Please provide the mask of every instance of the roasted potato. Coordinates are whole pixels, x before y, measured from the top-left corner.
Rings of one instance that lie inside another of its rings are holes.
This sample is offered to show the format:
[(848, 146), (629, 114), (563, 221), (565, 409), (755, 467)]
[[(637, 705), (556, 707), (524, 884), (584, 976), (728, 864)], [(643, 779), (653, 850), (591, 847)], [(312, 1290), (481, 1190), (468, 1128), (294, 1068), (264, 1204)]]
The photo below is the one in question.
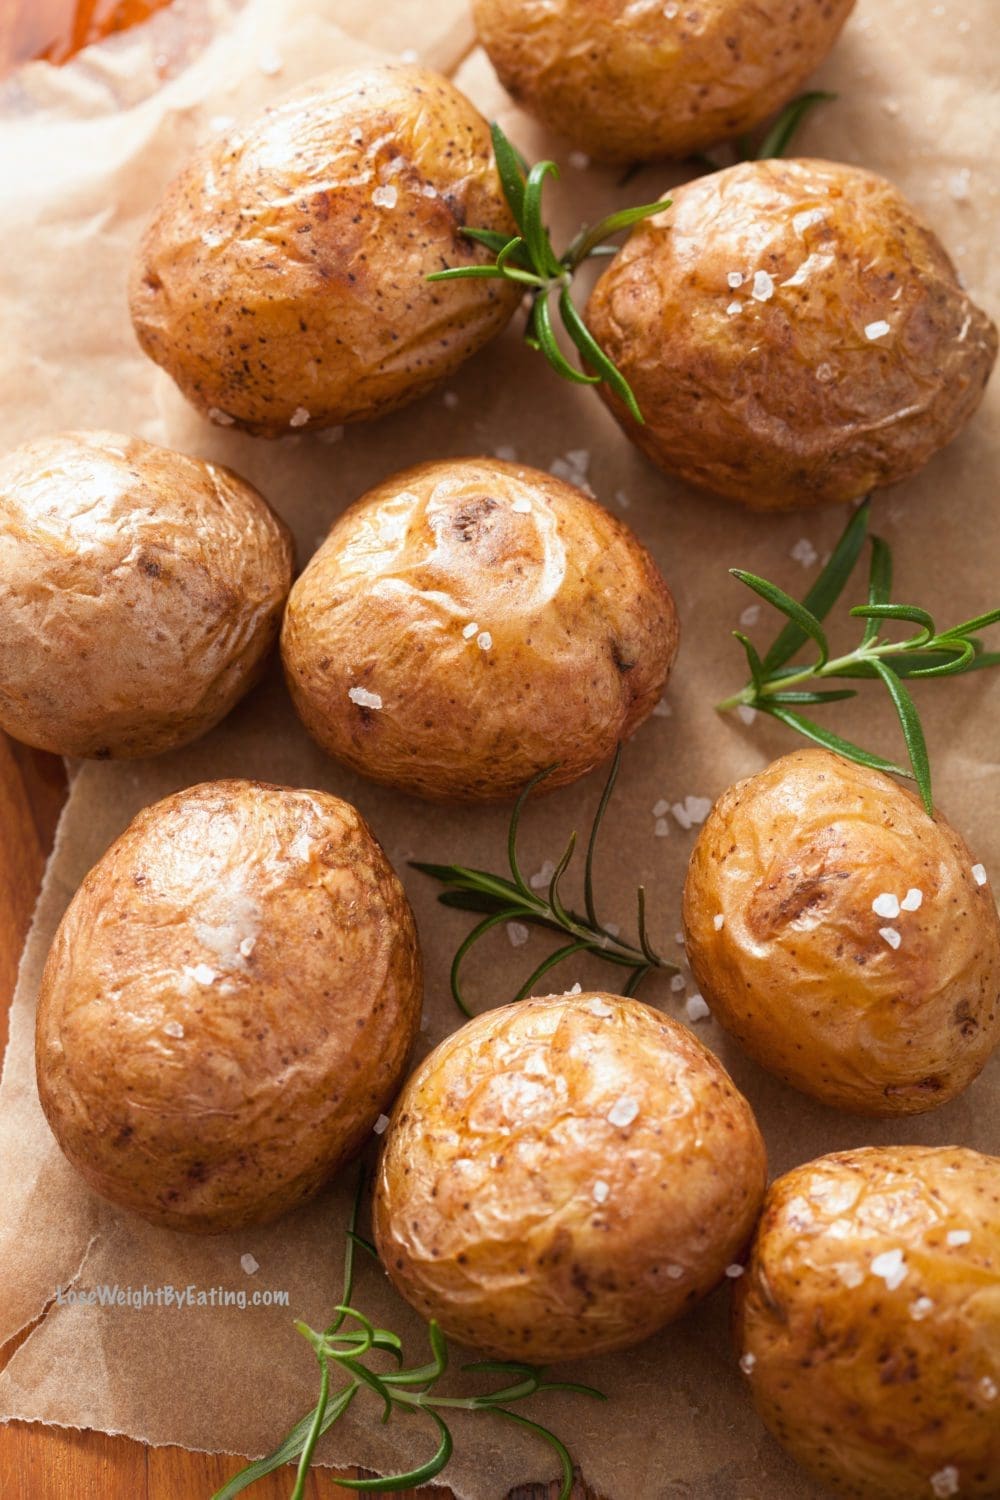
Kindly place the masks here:
[(500, 186), (486, 121), (447, 79), (419, 67), (382, 64), (314, 80), (262, 115), (208, 143), (172, 182), (141, 241), (129, 286), (133, 322), (143, 350), (171, 375), (187, 398), (214, 421), (267, 436), (376, 417), (421, 395), (501, 330), (518, 304), (521, 288), (507, 281), (474, 279), (430, 284), (429, 272), (489, 259), (488, 252), (461, 234), (464, 225), (515, 232)]
[(758, 1062), (801, 1090), (839, 1108), (866, 1115), (912, 1114), (933, 1108), (956, 1096), (977, 1076), (1000, 1040), (1000, 923), (985, 871), (942, 817), (929, 818), (917, 798), (888, 777), (819, 749), (805, 749), (786, 756), (723, 793), (706, 821), (693, 851), (684, 892), (684, 917), (690, 966), (715, 1017)]
[(256, 680), (276, 636), (295, 561), (290, 532), (251, 485), (229, 470), (132, 438), (104, 432), (69, 432), (27, 442), (0, 461), (0, 728), (29, 745), (68, 756), (129, 758), (154, 755), (194, 739), (221, 719)]
[(953, 1496), (994, 1500), (1000, 1492), (1000, 1159), (964, 1149), (901, 1146), (853, 1150), (823, 1157), (782, 1176), (769, 1191), (746, 1277), (736, 1283), (736, 1341), (756, 1407), (777, 1440), (824, 1485), (856, 1500), (938, 1500)]
[(630, 438), (663, 470), (755, 509), (776, 510), (843, 502), (911, 476), (958, 433), (977, 408), (997, 353), (997, 329), (964, 291), (941, 244), (894, 187), (869, 171), (823, 160), (749, 161), (675, 189), (670, 210), (638, 226), (595, 285), (585, 314), (592, 332), (631, 384), (646, 423), (637, 425), (607, 386), (598, 387)]
[(210, 1234), (272, 1219), (308, 1199), (363, 1144), (400, 1085), (421, 1011), (421, 969), (414, 923), (403, 889), (356, 809), (329, 794), (230, 779), (199, 785), (171, 796), (141, 812), (85, 878), (59, 926), (44, 970), (36, 1021), (37, 1079), (43, 1109), (62, 1150), (95, 1192), (161, 1226)]
[(766, 1182), (765, 1148), (750, 1107), (715, 1057), (685, 1028), (636, 1001), (605, 994), (586, 993), (531, 999), (480, 1015), (444, 1041), (411, 1076), (390, 1119), (376, 1179), (373, 1222), (378, 1251), (396, 1288), (425, 1318), (436, 1318), (447, 1335), (496, 1356), (543, 1363), (621, 1348), (639, 1341), (682, 1313), (717, 1284), (754, 1229)]
[(478, 35), (505, 87), (522, 107), (586, 152), (604, 161), (638, 161), (685, 156), (752, 128), (787, 101), (830, 51), (855, 0), (786, 0), (709, 0), (698, 5), (645, 0), (472, 0)]
[(282, 631), (282, 653), (290, 691), (304, 724), (325, 750), (368, 777), (427, 797), (478, 801), (513, 796), (540, 770), (558, 763), (545, 787), (569, 783), (599, 764), (648, 716), (663, 691), (676, 652), (678, 629), (673, 600), (651, 557), (626, 527), (573, 486), (540, 471), (485, 457), (432, 462), (401, 472), (369, 492), (338, 520), (292, 590)]

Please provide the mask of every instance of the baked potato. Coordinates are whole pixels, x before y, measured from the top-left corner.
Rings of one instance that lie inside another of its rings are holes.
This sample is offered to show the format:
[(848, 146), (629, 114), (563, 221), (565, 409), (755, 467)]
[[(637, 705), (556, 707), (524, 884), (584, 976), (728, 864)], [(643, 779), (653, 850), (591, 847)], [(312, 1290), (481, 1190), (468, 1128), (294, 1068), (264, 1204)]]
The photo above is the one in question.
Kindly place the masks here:
[(275, 1218), (313, 1195), (363, 1144), (400, 1085), (421, 1011), (421, 969), (415, 927), (402, 887), (356, 809), (327, 793), (229, 779), (203, 784), (170, 796), (141, 812), (82, 882), (55, 935), (41, 983), (36, 1030), (37, 1080), (43, 1110), (62, 1150), (95, 1192), (161, 1226), (198, 1233), (213, 1233)]
[(630, 438), (664, 471), (757, 510), (781, 510), (850, 500), (913, 475), (962, 429), (978, 406), (997, 353), (997, 329), (960, 286), (953, 265), (936, 237), (891, 183), (858, 167), (813, 160), (749, 161), (691, 182), (672, 192), (673, 207), (638, 226), (594, 287), (585, 315), (592, 333), (629, 381), (646, 422), (637, 425), (607, 385), (598, 388)]
[(956, 1096), (977, 1076), (1000, 1040), (1000, 922), (985, 870), (940, 815), (931, 820), (917, 798), (888, 777), (820, 749), (804, 749), (786, 756), (724, 792), (708, 817), (693, 850), (684, 890), (684, 920), (690, 966), (715, 1017), (759, 1063), (798, 1088), (838, 1108), (865, 1115), (913, 1114), (933, 1108)]
[(831, 50), (855, 0), (786, 0), (711, 0), (695, 5), (645, 0), (472, 0), (478, 35), (504, 86), (523, 108), (592, 156), (607, 161), (639, 161), (686, 156), (756, 126), (789, 99)]
[(735, 1287), (735, 1338), (756, 1407), (777, 1440), (824, 1485), (856, 1500), (938, 1500), (953, 1496), (996, 1500), (1000, 1483), (1000, 1159), (959, 1148), (901, 1146), (860, 1149), (826, 1156), (782, 1176), (768, 1194), (748, 1270)]
[(748, 1240), (759, 1211), (766, 1181), (765, 1148), (750, 1107), (715, 1057), (687, 1029), (636, 1001), (598, 992), (531, 999), (480, 1015), (444, 1041), (410, 1077), (389, 1122), (375, 1182), (373, 1216), (376, 1245), (394, 1286), (426, 1318), (436, 1318), (448, 1336), (501, 1357), (543, 1363), (623, 1348), (650, 1335), (713, 1289)]
[(69, 432), (30, 441), (0, 459), (0, 728), (29, 745), (72, 757), (138, 757), (158, 754), (200, 736), (223, 717), (255, 681), (276, 638), (295, 563), (290, 532), (253, 487), (230, 470), (128, 437), (105, 432)]
[(429, 272), (490, 259), (486, 251), (461, 234), (464, 225), (515, 233), (498, 179), (487, 124), (449, 80), (417, 66), (375, 65), (314, 80), (244, 126), (237, 126), (205, 145), (169, 186), (140, 243), (129, 286), (133, 324), (144, 351), (170, 374), (187, 398), (214, 421), (266, 436), (376, 417), (421, 395), (501, 330), (519, 303), (521, 289), (509, 281), (473, 279), (429, 284)]
[(651, 557), (627, 528), (575, 487), (540, 471), (494, 459), (470, 458), (429, 463), (403, 471), (367, 493), (338, 520), (292, 590), (282, 629), (282, 655), (293, 701), (308, 730), (328, 752), (372, 779), (427, 797), (466, 800), (513, 797), (538, 771), (558, 763), (545, 788), (571, 782), (601, 762), (648, 716), (661, 695), (676, 653), (678, 626), (672, 598)]

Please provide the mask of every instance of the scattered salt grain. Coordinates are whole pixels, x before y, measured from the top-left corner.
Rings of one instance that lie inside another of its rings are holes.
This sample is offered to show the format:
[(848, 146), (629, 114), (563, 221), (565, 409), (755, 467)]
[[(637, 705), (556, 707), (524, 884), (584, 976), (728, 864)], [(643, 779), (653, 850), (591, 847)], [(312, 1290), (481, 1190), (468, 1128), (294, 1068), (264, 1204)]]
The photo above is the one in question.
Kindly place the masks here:
[(752, 1353), (746, 1353), (739, 1359), (739, 1366), (742, 1372), (747, 1375), (751, 1374), (756, 1364), (756, 1356)]
[(732, 289), (737, 289), (743, 284), (744, 278), (743, 274), (738, 271), (730, 271), (727, 275), (727, 280), (728, 286)]
[(613, 1008), (604, 1001), (598, 997), (589, 1002), (587, 1006), (588, 1011), (595, 1016), (602, 1019), (611, 1017), (614, 1013)]
[(751, 296), (758, 301), (767, 301), (773, 296), (774, 284), (772, 277), (765, 271), (759, 270), (755, 272), (751, 292)]
[(615, 501), (622, 509), (626, 509), (630, 508), (631, 502), (625, 491), (620, 489), (615, 492), (614, 497)]
[(652, 815), (656, 818), (662, 818), (669, 811), (670, 805), (666, 799), (661, 798), (652, 806)]
[(520, 514), (530, 514), (532, 510), (531, 501), (526, 497), (520, 497), (512, 503), (511, 508), (513, 512)]
[(970, 182), (971, 174), (969, 168), (963, 168), (948, 177), (948, 189), (951, 196), (956, 202), (964, 202), (969, 200), (971, 196), (971, 189)]
[(1000, 1392), (1000, 1387), (989, 1376), (983, 1376), (979, 1383), (979, 1388), (981, 1393), (985, 1399), (990, 1401), (995, 1400)]
[(678, 15), (679, 9), (678, 5), (674, 3), (668, 3), (663, 8), (663, 14), (666, 19), (671, 20), (675, 19)]
[(608, 1122), (614, 1126), (624, 1128), (635, 1120), (639, 1112), (639, 1107), (637, 1102), (629, 1096), (623, 1096), (614, 1103), (607, 1117)]
[(759, 620), (761, 612), (761, 606), (757, 604), (751, 604), (742, 611), (739, 617), (739, 624), (746, 626), (754, 626)]
[(419, 54), (416, 49), (408, 48), (399, 53), (399, 60), (406, 64), (413, 64), (418, 62), (419, 58)]
[(549, 885), (555, 872), (555, 864), (550, 860), (546, 860), (539, 871), (529, 877), (529, 884), (532, 889), (540, 889)]
[(373, 190), (371, 197), (373, 202), (377, 207), (392, 208), (396, 205), (398, 198), (398, 190), (394, 184), (380, 186)]
[(236, 122), (234, 116), (226, 114), (217, 114), (210, 117), (208, 121), (209, 129), (215, 133), (219, 133), (230, 130)]
[(987, 873), (984, 864), (978, 863), (972, 866), (971, 873), (977, 885), (981, 886), (986, 884), (988, 879)]
[(438, 197), (438, 191), (434, 184), (427, 182), (421, 188), (421, 193), (425, 198), (433, 199)]
[(804, 567), (812, 567), (818, 559), (818, 552), (809, 539), (804, 537), (799, 539), (791, 549), (789, 555)]
[(932, 1299), (925, 1296), (921, 1296), (914, 1301), (910, 1307), (910, 1312), (913, 1319), (917, 1321), (922, 1321), (933, 1309), (934, 1305)]
[(585, 152), (578, 150), (574, 150), (568, 153), (568, 159), (570, 166), (576, 170), (583, 171), (587, 170), (591, 164), (591, 159)]
[(674, 936), (676, 944), (682, 947), (686, 945), (686, 939), (683, 931), (677, 931)]
[(686, 989), (686, 980), (683, 974), (679, 973), (671, 977), (670, 986), (671, 990), (675, 993), (680, 993)]
[(914, 912), (920, 909), (923, 901), (923, 891), (919, 888), (909, 888), (905, 896), (900, 903), (901, 911)]
[(895, 1290), (905, 1279), (908, 1273), (902, 1250), (897, 1248), (883, 1252), (873, 1258), (870, 1269), (874, 1275), (884, 1280), (888, 1290)]
[(254, 1275), (259, 1269), (259, 1264), (253, 1255), (249, 1253), (246, 1253), (241, 1256), (240, 1263), (242, 1270), (248, 1275)]
[(948, 1245), (958, 1247), (969, 1243), (971, 1239), (971, 1232), (968, 1230), (954, 1230), (948, 1232), (946, 1236), (946, 1241)]
[(184, 1034), (184, 1029), (182, 1024), (174, 1020), (170, 1020), (164, 1024), (163, 1029), (166, 1034), (174, 1038), (183, 1038)]
[(606, 922), (604, 925), (606, 931), (611, 937), (616, 938), (620, 935), (621, 929), (619, 925), (613, 922)]
[(210, 421), (217, 425), (224, 426), (233, 425), (235, 421), (234, 417), (222, 410), (214, 406), (209, 408), (207, 414)]
[(742, 722), (747, 725), (752, 724), (757, 716), (757, 709), (748, 704), (742, 704), (737, 706), (737, 715)]
[(476, 638), (476, 643), (480, 650), (484, 651), (488, 651), (492, 648), (493, 640), (491, 633), (488, 631), (481, 631)]
[(860, 1285), (864, 1279), (864, 1275), (860, 1267), (855, 1262), (844, 1262), (838, 1264), (836, 1268), (844, 1285), (852, 1289)]
[(463, 627), (462, 632), (463, 637), (468, 640), (477, 635), (479, 631), (479, 627), (477, 622), (469, 622)]
[(289, 426), (293, 428), (298, 428), (307, 424), (310, 418), (310, 412), (305, 408), (300, 406), (296, 408), (289, 420)]
[(654, 826), (654, 836), (659, 837), (665, 837), (669, 836), (670, 830), (670, 825), (668, 820), (664, 816), (656, 819)]
[(379, 1115), (373, 1127), (373, 1132), (377, 1135), (382, 1135), (386, 1130), (390, 1122), (389, 1117), (383, 1113)]
[(901, 935), (897, 930), (891, 927), (880, 927), (879, 934), (888, 945), (893, 949), (899, 949), (901, 942)]
[(727, 1278), (734, 1280), (742, 1277), (745, 1273), (745, 1267), (738, 1263), (732, 1263), (726, 1267), (725, 1274)]
[(878, 916), (889, 919), (895, 919), (900, 914), (900, 901), (894, 894), (887, 892), (882, 892), (872, 901), (872, 910)]
[(519, 947), (525, 944), (528, 940), (530, 935), (528, 927), (524, 924), (517, 922), (509, 922), (506, 924), (506, 931), (509, 941), (513, 947)]
[(362, 143), (364, 136), (361, 126), (353, 126), (349, 133), (349, 138), (352, 143), (357, 145)]
[(379, 694), (358, 686), (348, 689), (348, 698), (358, 706), (374, 710), (382, 710), (383, 702)]
[(738, 301), (733, 301), (728, 304), (726, 309), (727, 315), (732, 316), (738, 315), (743, 309), (743, 304)]
[(256, 945), (256, 938), (252, 936), (247, 936), (240, 941), (239, 946), (239, 953), (244, 958), (249, 958), (252, 954)]
[(654, 707), (652, 713), (654, 717), (671, 717), (673, 711), (671, 705), (664, 699), (660, 699)]
[(459, 402), (458, 394), (454, 391), (448, 390), (443, 393), (442, 402), (447, 409), (452, 410), (458, 406)]
[(258, 55), (257, 63), (261, 72), (268, 76), (275, 76), (281, 72), (284, 66), (282, 56), (274, 48), (267, 48)]
[(596, 1203), (601, 1204), (607, 1200), (610, 1190), (608, 1183), (606, 1181), (598, 1179), (593, 1186), (592, 1193), (593, 1199)]
[(955, 1465), (947, 1465), (938, 1471), (930, 1477), (930, 1483), (933, 1494), (937, 1500), (947, 1500), (959, 1493), (959, 1473)]
[(889, 322), (882, 320), (877, 320), (865, 326), (864, 330), (866, 338), (870, 341), (875, 341), (885, 336), (891, 331)]
[(700, 993), (695, 993), (687, 998), (685, 1005), (685, 1011), (688, 1018), (692, 1023), (708, 1018), (711, 1014), (709, 1007)]
[(563, 992), (566, 995), (572, 996), (582, 994), (582, 985), (577, 981), (571, 988)]
[(517, 458), (517, 451), (512, 445), (500, 445), (494, 449), (494, 456), (498, 459), (509, 462), (516, 462)]
[(205, 963), (200, 963), (192, 967), (186, 965), (183, 972), (185, 976), (192, 979), (198, 984), (209, 985), (213, 983), (217, 976), (215, 970)]
[(711, 810), (712, 804), (711, 799), (689, 795), (680, 803), (673, 803), (671, 809), (673, 815), (682, 828), (689, 829), (694, 825), (703, 823)]

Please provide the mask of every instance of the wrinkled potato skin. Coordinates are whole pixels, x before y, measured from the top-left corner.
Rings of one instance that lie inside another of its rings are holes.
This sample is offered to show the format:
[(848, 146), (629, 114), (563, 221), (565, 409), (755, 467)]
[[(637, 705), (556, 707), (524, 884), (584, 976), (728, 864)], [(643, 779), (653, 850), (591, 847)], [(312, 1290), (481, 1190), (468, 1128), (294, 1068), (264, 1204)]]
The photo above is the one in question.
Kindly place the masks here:
[[(853, 1500), (904, 1500), (955, 1493), (967, 1500), (996, 1500), (1000, 1483), (1000, 1159), (961, 1148), (903, 1146), (862, 1149), (826, 1156), (780, 1177), (769, 1191), (747, 1274), (735, 1286), (735, 1332), (739, 1354), (754, 1356), (748, 1379), (758, 1412), (779, 1442), (822, 1483)], [(869, 1270), (875, 1256), (897, 1249), (904, 1252), (906, 1277), (894, 1290)], [(958, 1472), (958, 1489), (934, 1488), (930, 1480), (953, 1466)], [(962, 1246), (948, 1246), (947, 1233), (968, 1230), (972, 1239)]]
[(718, 0), (700, 0), (696, 8), (680, 2), (670, 17), (659, 3), (641, 9), (629, 0), (474, 0), (473, 11), (479, 36), (503, 84), (519, 104), (549, 127), (599, 160), (628, 162), (685, 156), (750, 129), (776, 111), (830, 52), (855, 0)]
[[(587, 325), (630, 382), (647, 425), (637, 426), (606, 386), (598, 388), (630, 438), (664, 471), (756, 510), (780, 510), (846, 501), (911, 476), (955, 436), (976, 410), (997, 355), (997, 328), (963, 291), (942, 245), (890, 183), (860, 168), (815, 160), (748, 161), (673, 190), (673, 207), (637, 228), (596, 284), (587, 307)], [(763, 301), (750, 295), (758, 270), (773, 278), (773, 296)], [(891, 325), (888, 335), (869, 340), (864, 329), (883, 320)], [(730, 271), (745, 277), (737, 290), (727, 284)], [(809, 224), (798, 216), (823, 212), (824, 220)]]
[(256, 681), (277, 635), (295, 563), (290, 532), (254, 488), (230, 470), (131, 438), (104, 432), (70, 432), (27, 442), (0, 460), (0, 728), (27, 745), (67, 756), (128, 758), (154, 755), (197, 738), (221, 719)]
[[(638, 1342), (684, 1312), (716, 1285), (753, 1230), (766, 1184), (765, 1148), (751, 1110), (717, 1059), (682, 1026), (639, 1003), (609, 994), (585, 994), (531, 999), (481, 1015), (444, 1041), (412, 1075), (396, 1105), (383, 1146), (374, 1194), (373, 1223), (379, 1253), (397, 1290), (426, 1318), (437, 1318), (447, 1335), (496, 1356), (543, 1363), (613, 1350)], [(624, 1096), (640, 1106), (632, 1123), (617, 1127), (606, 1117)], [(610, 1189), (603, 1204), (592, 1196), (599, 1180)]]
[(215, 1233), (273, 1219), (311, 1197), (362, 1145), (399, 1087), (420, 1019), (421, 969), (415, 927), (402, 887), (363, 820), (351, 806), (328, 794), (231, 779), (195, 786), (143, 810), (84, 880), (55, 935), (41, 984), (36, 1037), (38, 1087), (44, 1111), (62, 1150), (97, 1194), (159, 1225), (196, 1233)]
[[(887, 777), (819, 749), (804, 749), (777, 760), (762, 772), (729, 788), (716, 803), (694, 847), (683, 896), (688, 960), (715, 1017), (761, 1065), (828, 1104), (865, 1115), (911, 1114), (934, 1108), (959, 1094), (979, 1073), (1000, 1040), (1000, 925), (991, 888), (975, 884), (972, 853), (939, 815), (932, 822), (917, 799)], [(873, 912), (871, 903), (885, 891), (902, 899), (911, 887), (923, 891), (922, 906), (890, 920)], [(902, 939), (894, 950), (879, 933), (894, 927)]]
[[(628, 528), (573, 486), (540, 471), (484, 457), (428, 463), (399, 473), (364, 496), (337, 523), (292, 590), (282, 631), (282, 653), (291, 694), (304, 724), (325, 750), (368, 777), (429, 798), (473, 801), (512, 797), (540, 770), (558, 763), (545, 789), (571, 782), (602, 762), (649, 715), (661, 695), (677, 651), (678, 626), (673, 600), (653, 560)], [(379, 694), (381, 710), (357, 705), (347, 695), (353, 686)], [(481, 631), (493, 637), (489, 650), (476, 643)], [(479, 630), (467, 639), (462, 631), (474, 622)]]
[[(171, 375), (190, 402), (214, 419), (267, 437), (287, 433), (295, 414), (297, 429), (374, 418), (423, 394), (503, 328), (519, 302), (520, 288), (494, 279), (428, 283), (429, 272), (489, 260), (489, 253), (460, 234), (463, 224), (515, 233), (501, 194), (486, 121), (446, 79), (421, 67), (379, 66), (326, 77), (203, 147), (169, 187), (141, 242), (129, 285), (134, 330), (145, 352)], [(395, 206), (377, 206), (371, 194), (387, 184), (398, 189)]]

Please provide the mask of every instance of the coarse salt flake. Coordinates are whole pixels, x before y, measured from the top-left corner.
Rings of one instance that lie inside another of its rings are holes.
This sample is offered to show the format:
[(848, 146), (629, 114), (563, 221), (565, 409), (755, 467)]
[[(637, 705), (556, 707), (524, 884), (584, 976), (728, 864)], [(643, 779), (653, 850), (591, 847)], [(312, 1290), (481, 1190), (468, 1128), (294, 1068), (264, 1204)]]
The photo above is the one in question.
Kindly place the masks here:
[(888, 1290), (895, 1290), (907, 1276), (908, 1272), (902, 1250), (896, 1248), (881, 1253), (873, 1258), (870, 1267), (872, 1274), (884, 1280)]
[(983, 1376), (979, 1383), (979, 1388), (981, 1393), (985, 1399), (990, 1401), (995, 1400), (1000, 1392), (1000, 1388), (994, 1380), (987, 1376)]
[(614, 1103), (607, 1116), (608, 1122), (614, 1126), (624, 1128), (635, 1120), (639, 1112), (639, 1105), (634, 1099), (628, 1096), (623, 1096)]
[(185, 966), (184, 973), (187, 977), (194, 979), (198, 984), (209, 985), (216, 979), (216, 971), (204, 963), (199, 963), (193, 967)]
[(511, 445), (499, 445), (494, 450), (494, 456), (502, 461), (512, 462), (516, 462), (517, 458), (517, 450)]
[(933, 1494), (937, 1500), (945, 1500), (959, 1493), (959, 1471), (954, 1465), (946, 1465), (930, 1477), (930, 1483)]
[(674, 934), (674, 939), (677, 945), (684, 947), (686, 944), (685, 932), (679, 930)]
[(660, 838), (669, 836), (670, 830), (670, 824), (666, 817), (660, 817), (655, 820), (654, 827), (654, 836)]
[(682, 828), (689, 829), (694, 825), (703, 823), (711, 809), (711, 799), (688, 795), (682, 803), (673, 803), (671, 809), (673, 815)]
[(686, 980), (683, 974), (677, 973), (671, 978), (670, 985), (671, 990), (676, 993), (680, 993), (686, 989)]
[(259, 55), (257, 61), (260, 71), (267, 76), (275, 76), (281, 72), (284, 65), (281, 55), (274, 48), (266, 48)]
[(664, 699), (660, 699), (654, 707), (652, 713), (654, 717), (671, 717), (673, 712), (670, 704)]
[(884, 918), (891, 919), (898, 917), (900, 910), (900, 901), (894, 894), (887, 892), (882, 892), (872, 901), (872, 911), (877, 915)]
[(399, 53), (399, 60), (406, 64), (414, 64), (418, 62), (419, 58), (419, 54), (417, 50), (412, 48), (408, 48)]
[(174, 1020), (170, 1020), (165, 1023), (163, 1029), (166, 1034), (174, 1038), (183, 1038), (184, 1034), (184, 1029), (182, 1024)]
[(727, 273), (727, 280), (728, 286), (732, 289), (737, 289), (743, 284), (744, 278), (743, 274), (739, 271), (731, 271)]
[(757, 716), (757, 709), (750, 705), (744, 704), (740, 704), (737, 708), (737, 715), (744, 724), (749, 725), (753, 723)]
[(513, 512), (520, 514), (530, 514), (532, 509), (530, 500), (525, 497), (520, 497), (512, 503), (511, 508)]
[(715, 931), (719, 931), (723, 928), (725, 921), (725, 917), (723, 913), (718, 913), (713, 916), (713, 926)]
[(259, 1269), (259, 1263), (251, 1253), (244, 1253), (241, 1257), (240, 1264), (243, 1271), (248, 1275), (254, 1275)]
[(459, 402), (458, 394), (455, 391), (449, 390), (443, 393), (442, 400), (443, 404), (447, 409), (452, 410), (458, 406)]
[(614, 1013), (613, 1008), (604, 1001), (598, 997), (590, 1001), (587, 1006), (587, 1010), (595, 1016), (602, 1019), (611, 1017)]
[(563, 993), (570, 996), (578, 995), (582, 993), (582, 986), (580, 982), (576, 982), (572, 987)]
[(685, 1011), (688, 1018), (692, 1023), (708, 1018), (711, 1012), (701, 993), (695, 993), (687, 998), (685, 1005)]
[(374, 710), (381, 710), (383, 706), (383, 701), (380, 694), (359, 686), (353, 686), (348, 691), (348, 698), (358, 706)]
[(767, 271), (759, 270), (754, 273), (751, 295), (756, 301), (766, 301), (772, 297), (774, 290), (774, 281)]
[(734, 1280), (742, 1277), (745, 1273), (745, 1267), (738, 1263), (732, 1263), (726, 1267), (725, 1274), (727, 1278)]
[(756, 1363), (756, 1356), (752, 1353), (748, 1352), (741, 1357), (739, 1361), (739, 1366), (742, 1372), (748, 1375), (752, 1373)]
[(247, 936), (240, 941), (239, 946), (239, 953), (244, 958), (249, 958), (252, 954), (256, 945), (256, 938), (253, 936)]
[(921, 1296), (914, 1301), (910, 1307), (910, 1312), (913, 1319), (917, 1321), (923, 1320), (933, 1309), (934, 1305), (932, 1299), (926, 1296)]
[(969, 1243), (971, 1239), (971, 1232), (966, 1229), (960, 1229), (947, 1232), (946, 1241), (949, 1246), (961, 1246)]
[(310, 412), (305, 408), (299, 405), (296, 409), (289, 420), (289, 426), (293, 428), (298, 428), (307, 424), (310, 418)]
[(893, 949), (899, 949), (901, 942), (901, 936), (897, 929), (890, 927), (880, 927), (879, 934), (888, 945)]
[(666, 815), (670, 808), (669, 802), (665, 798), (661, 798), (652, 806), (652, 815), (656, 818), (660, 818)]
[(484, 651), (488, 651), (492, 648), (493, 640), (491, 633), (488, 631), (481, 631), (476, 638), (476, 643), (480, 650)]
[(525, 924), (513, 921), (505, 924), (508, 940), (513, 947), (520, 947), (528, 941), (530, 935), (529, 928)]
[(865, 326), (864, 330), (866, 338), (870, 341), (875, 341), (885, 336), (891, 331), (889, 322), (882, 320), (877, 320)]
[(971, 173), (969, 168), (963, 168), (948, 177), (948, 189), (953, 199), (959, 202), (968, 201), (971, 195)]
[(590, 167), (591, 161), (590, 157), (585, 152), (578, 150), (573, 150), (568, 155), (568, 159), (570, 166), (576, 170), (585, 171)]
[(988, 879), (987, 873), (984, 864), (978, 863), (972, 866), (971, 873), (977, 885), (981, 886), (986, 884)]
[(798, 540), (790, 550), (790, 556), (804, 567), (810, 567), (815, 564), (818, 558), (818, 553), (816, 549), (808, 538), (803, 537)]
[(761, 612), (761, 606), (758, 604), (751, 604), (742, 611), (739, 617), (739, 624), (746, 626), (754, 626), (759, 620)]
[(214, 406), (209, 408), (207, 414), (210, 421), (217, 425), (226, 426), (233, 425), (235, 421), (234, 417), (222, 410)]
[(901, 911), (914, 912), (920, 909), (923, 901), (923, 891), (919, 888), (909, 888), (905, 896), (900, 902)]
[(593, 1184), (592, 1195), (593, 1199), (596, 1203), (601, 1204), (605, 1202), (608, 1198), (610, 1191), (608, 1183), (603, 1180), (599, 1179)]
[(681, 1279), (685, 1273), (685, 1268), (677, 1264), (670, 1264), (665, 1267), (667, 1277), (674, 1280)]
[(825, 221), (826, 215), (824, 210), (819, 208), (802, 211), (794, 216), (792, 221), (794, 230), (797, 234), (802, 235), (806, 229)]
[(469, 622), (463, 627), (462, 634), (465, 639), (471, 639), (479, 633), (479, 627), (477, 622)]
[(529, 877), (529, 885), (536, 890), (548, 886), (555, 872), (555, 864), (550, 860), (546, 860), (538, 871)]
[(360, 126), (354, 125), (349, 132), (349, 139), (354, 144), (362, 144), (364, 133)]
[(373, 1132), (377, 1135), (382, 1135), (388, 1127), (390, 1120), (388, 1115), (381, 1113), (378, 1117), (373, 1127)]
[(396, 205), (398, 198), (398, 191), (395, 185), (390, 184), (380, 186), (374, 189), (371, 196), (373, 202), (377, 207), (392, 208)]
[(727, 306), (726, 311), (728, 316), (734, 316), (742, 312), (743, 304), (738, 301), (732, 301)]

